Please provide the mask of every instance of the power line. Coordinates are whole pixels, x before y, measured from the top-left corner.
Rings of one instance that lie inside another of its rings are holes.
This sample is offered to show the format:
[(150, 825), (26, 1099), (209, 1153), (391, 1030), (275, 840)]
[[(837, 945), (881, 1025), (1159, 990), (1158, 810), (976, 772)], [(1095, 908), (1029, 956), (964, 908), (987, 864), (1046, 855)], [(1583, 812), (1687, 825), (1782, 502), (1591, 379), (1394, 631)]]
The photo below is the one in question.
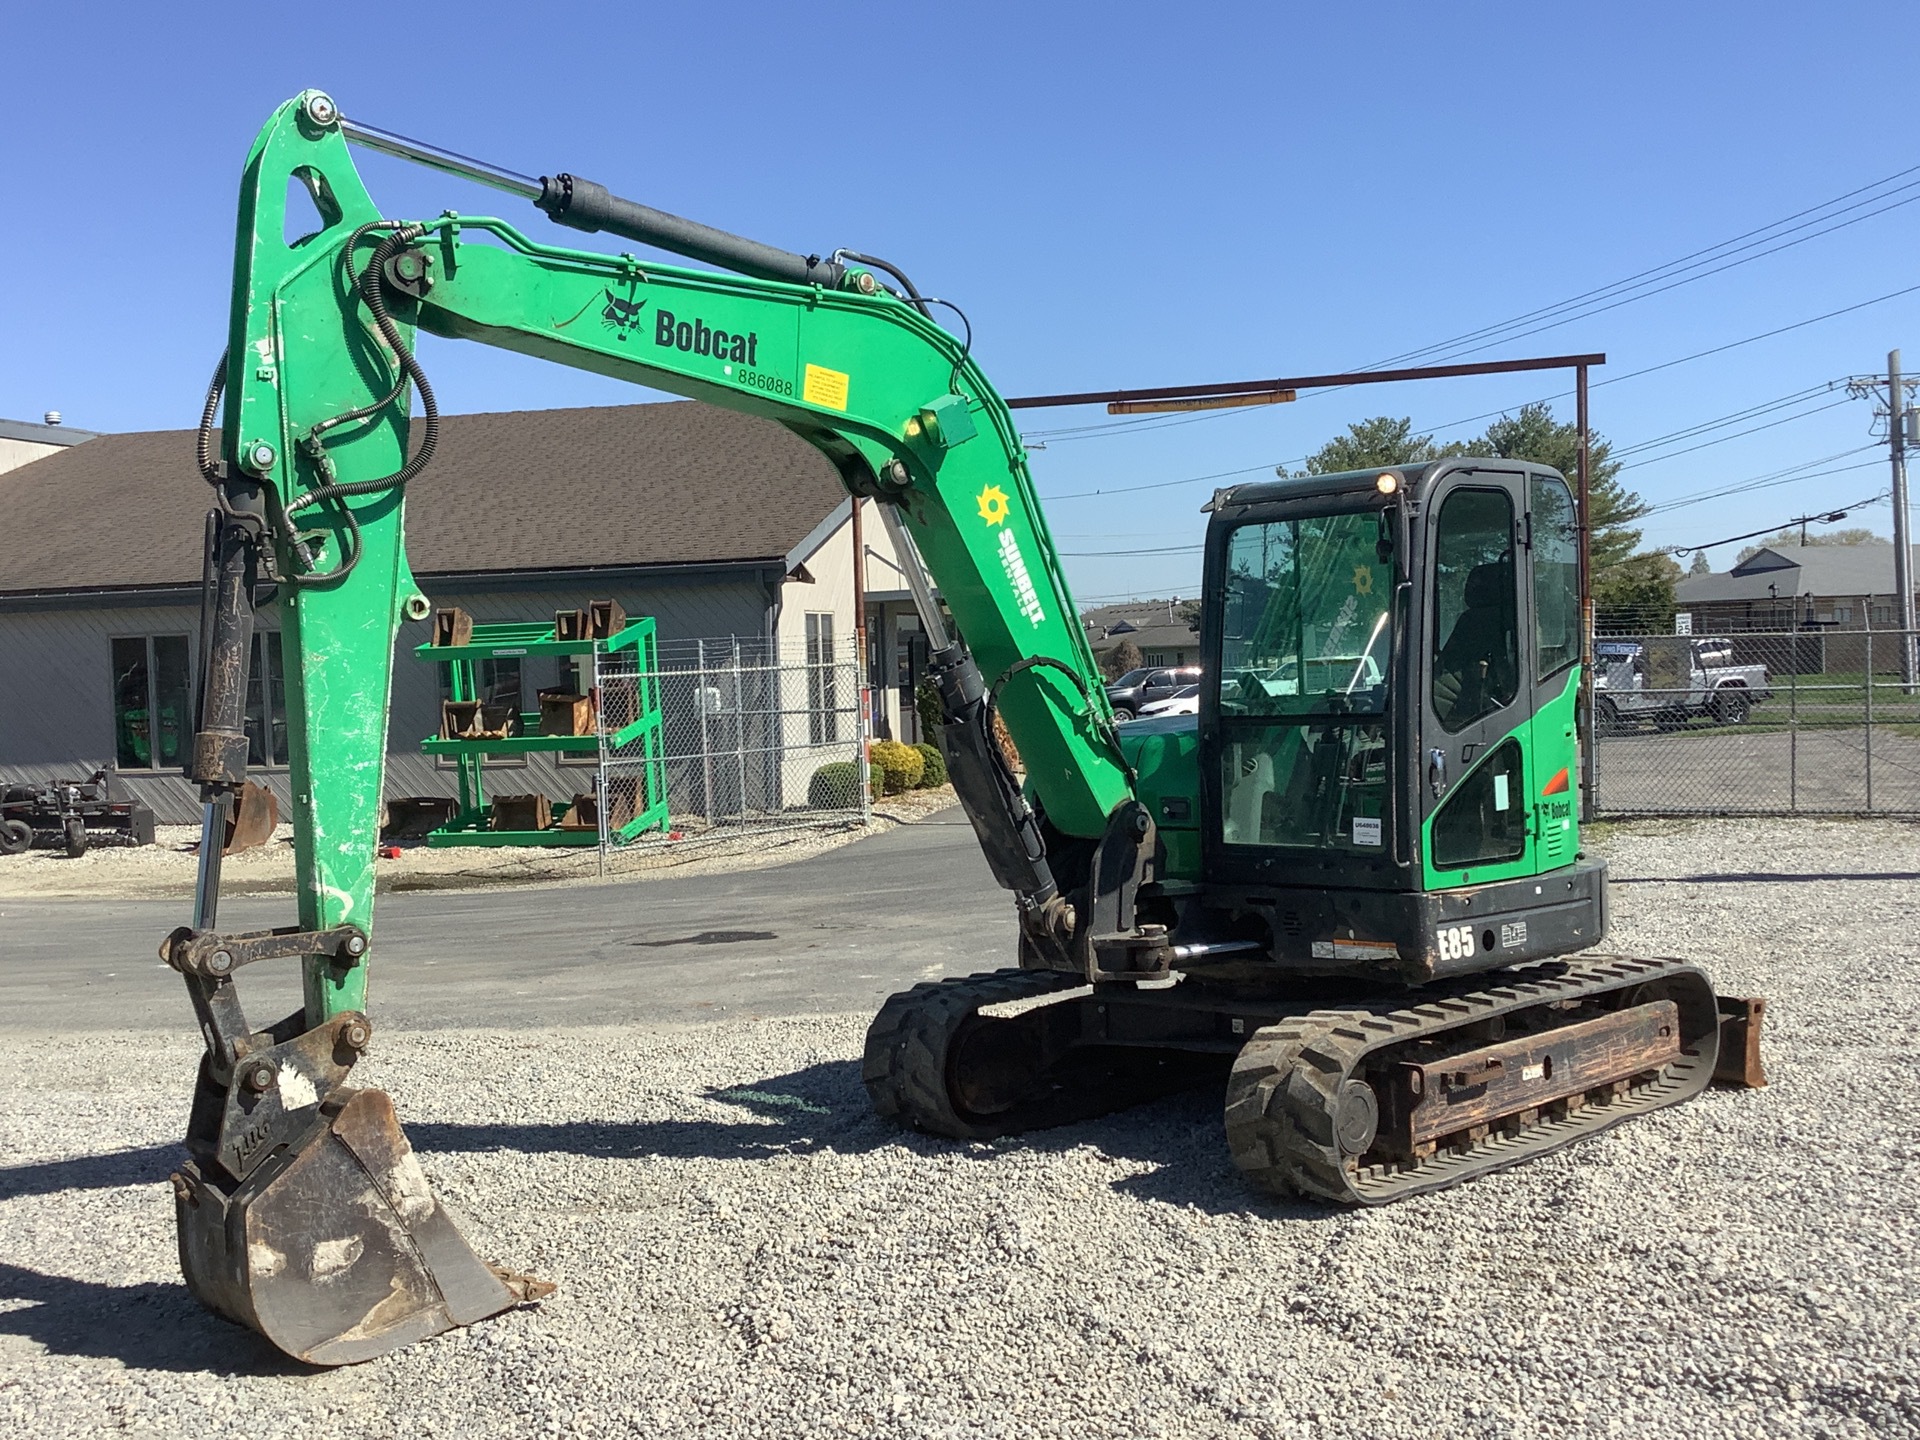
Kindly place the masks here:
[[(1920, 283), (1795, 322), (1639, 369), (1592, 382), (1593, 389), (1652, 374), (1781, 335), (1920, 291)], [(1277, 466), (1288, 466), (1303, 463), (1306, 456), (1222, 472), (1125, 487), (1111, 487), (1042, 497), (1048, 502), (1097, 497), (1175, 487), (1273, 470)], [(1570, 397), (1574, 391), (1566, 391), (1437, 425), (1423, 427), (1429, 434), (1442, 434), (1460, 427), (1509, 414), (1527, 404), (1547, 404)], [(1188, 423), (1199, 415), (1170, 423)], [(1236, 410), (1209, 414), (1243, 413)]]
[[(1785, 334), (1918, 292), (1919, 283), (1782, 326), (1633, 371), (1613, 374), (1591, 382), (1590, 389), (1621, 383)], [(1087, 439), (1123, 432), (1138, 422), (1118, 422), (1106, 425), (1092, 425), (1061, 430), (1032, 432), (1032, 438)], [(1510, 413), (1517, 406), (1510, 406), (1428, 428), (1432, 434)], [(1223, 415), (1253, 413), (1247, 410), (1215, 411), (1139, 427), (1149, 429), (1163, 428), (1168, 425), (1186, 424)], [(1548, 403), (1573, 396), (1573, 390), (1541, 396), (1521, 404)]]
[(1727, 544), (1782, 533), (1797, 525), (1803, 528), (1810, 523), (1829, 524), (1846, 518), (1851, 511), (1867, 507), (1889, 497), (1889, 492), (1882, 492), (1876, 495), (1825, 510), (1818, 514), (1797, 516), (1777, 525), (1718, 540), (1691, 545), (1662, 547), (1659, 552), (1677, 556), (1701, 552)]
[(1801, 413), (1703, 441), (1699, 444), (1667, 452), (1622, 466), (1622, 470), (1634, 470), (1723, 443), (1801, 420), (1848, 403), (1846, 397)]
[(1735, 423), (1817, 397), (1831, 394), (1833, 382), (1828, 381), (1753, 405), (1742, 410), (1627, 446), (1615, 448), (1611, 453), (1616, 458), (1690, 438), (1727, 424)]
[(1740, 482), (1728, 486), (1677, 498), (1651, 506), (1637, 519), (1743, 493), (1869, 468), (1879, 462), (1870, 461), (1829, 469), (1815, 469), (1811, 468), (1870, 449), (1878, 449), (1877, 445), (1866, 445)]
[[(1453, 358), (1533, 335), (1667, 292), (1807, 242), (1920, 200), (1920, 193), (1910, 194), (1862, 214), (1790, 240), (1782, 239), (1786, 235), (1823, 223), (1851, 210), (1878, 203), (1904, 190), (1913, 190), (1920, 181), (1911, 181), (1897, 189), (1796, 227), (1764, 240), (1756, 240), (1737, 249), (1676, 269), (1682, 262), (1673, 262), (1655, 270), (1667, 272), (1654, 277), (1668, 282), (1645, 288), (1652, 281), (1623, 281), (1565, 302), (1532, 313), (1464, 336), (1401, 355), (1365, 368), (1381, 368), (1415, 358)], [(1513, 331), (1512, 326), (1526, 323), (1535, 318), (1544, 318), (1546, 322), (1525, 330)], [(1487, 337), (1483, 342), (1464, 349), (1457, 348), (1469, 340), (1478, 340)], [(1742, 249), (1756, 251), (1737, 259), (1728, 259), (1726, 255), (1738, 255)], [(1756, 249), (1776, 239), (1783, 242), (1764, 249)], [(1710, 249), (1724, 251), (1731, 241)], [(1593, 300), (1606, 299), (1607, 303), (1589, 303), (1589, 296)], [(1823, 209), (1837, 202), (1831, 201), (1814, 209)], [(1776, 222), (1775, 226), (1761, 227), (1772, 230), (1784, 222)], [(1621, 293), (1637, 287), (1639, 293)], [(1560, 312), (1577, 309), (1578, 313), (1560, 314)], [(1904, 176), (1920, 166), (1899, 173)], [(1714, 259), (1726, 260), (1721, 264), (1713, 264)], [(1699, 273), (1686, 274), (1689, 268)], [(1900, 178), (1898, 174), (1887, 180)], [(1642, 272), (1653, 276), (1656, 272)], [(1578, 309), (1585, 303), (1588, 308)], [(1875, 185), (1888, 183), (1882, 180)]]
[(1058, 552), (1063, 558), (1099, 558), (1137, 556), (1198, 552), (1204, 549), (1204, 544), (1191, 544), (1174, 546), (1083, 552)]
[[(1640, 300), (1652, 297), (1848, 227), (1920, 200), (1920, 180), (1905, 180), (1920, 169), (1913, 166), (1734, 237), (1612, 283), (1479, 329), (1358, 368), (1378, 369), (1445, 351), (1467, 355), (1579, 320)], [(1033, 432), (1034, 438), (1072, 439), (1136, 428), (1153, 430), (1169, 424), (1187, 424), (1240, 411), (1215, 411), (1147, 424), (1128, 422), (1104, 426), (1094, 425)], [(1876, 205), (1880, 207), (1820, 229), (1811, 229), (1853, 211)], [(1510, 334), (1514, 327), (1555, 316), (1561, 317), (1531, 329)], [(1835, 210), (1842, 202), (1876, 189), (1883, 192)], [(1459, 346), (1478, 339), (1486, 342), (1462, 351)], [(1812, 232), (1790, 240), (1784, 238), (1810, 228)], [(1609, 383), (1630, 377), (1616, 376), (1597, 383)], [(1728, 258), (1744, 251), (1757, 251), (1737, 259)], [(1903, 179), (1905, 183), (1888, 190), (1883, 188)], [(1561, 314), (1587, 305), (1579, 314)], [(1915, 190), (1896, 201), (1891, 197)], [(1638, 287), (1640, 294), (1623, 293)]]

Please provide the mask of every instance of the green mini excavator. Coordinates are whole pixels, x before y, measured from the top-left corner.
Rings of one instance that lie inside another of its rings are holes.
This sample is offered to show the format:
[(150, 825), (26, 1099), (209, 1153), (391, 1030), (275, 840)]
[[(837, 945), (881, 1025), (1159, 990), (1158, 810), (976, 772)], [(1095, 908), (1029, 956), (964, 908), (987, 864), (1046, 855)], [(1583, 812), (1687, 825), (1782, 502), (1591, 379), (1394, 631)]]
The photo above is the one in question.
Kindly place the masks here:
[[(482, 342), (775, 420), (815, 446), (889, 527), (928, 634), (943, 717), (936, 736), (994, 878), (1014, 897), (1019, 964), (894, 995), (872, 1023), (862, 1073), (878, 1113), (947, 1137), (994, 1137), (1088, 1117), (1224, 1071), (1229, 1150), (1259, 1187), (1373, 1206), (1515, 1164), (1698, 1093), (1715, 1074), (1723, 1007), (1700, 969), (1677, 961), (1584, 956), (1607, 932), (1605, 866), (1581, 855), (1575, 799), (1582, 642), (1580, 517), (1565, 479), (1540, 465), (1479, 458), (1236, 486), (1207, 507), (1200, 714), (1116, 726), (1004, 401), (902, 270), (859, 253), (792, 254), (619, 198), (578, 175), (522, 176), (350, 120), (315, 90), (282, 105), (259, 134), (243, 172), (228, 348), (206, 401), (198, 458), (210, 486), (193, 777), (202, 786), (205, 828), (193, 917), (161, 949), (185, 979), (206, 1041), (175, 1190), (183, 1273), (202, 1302), (314, 1364), (355, 1362), (537, 1297), (547, 1286), (476, 1259), (411, 1152), (386, 1093), (349, 1083), (372, 1034), (366, 999), (392, 656), (400, 625), (432, 611), (408, 569), (401, 531), (407, 484), (434, 456), (438, 405), (412, 349), (417, 332)], [(245, 711), (253, 608), (271, 584), (282, 615), (299, 913), (285, 929), (237, 934), (218, 927), (221, 837), (246, 777)], [(448, 213), (421, 221), (385, 218), (355, 173), (350, 142), (476, 180), (532, 203), (555, 223), (689, 257), (708, 269), (534, 242), (502, 219)], [(267, 959), (303, 966), (303, 1008), (259, 1031), (242, 1014), (236, 972)], [(320, 228), (289, 243), (285, 210), (292, 183), (312, 197)], [(1016, 743), (1022, 774), (996, 739), (996, 716)]]

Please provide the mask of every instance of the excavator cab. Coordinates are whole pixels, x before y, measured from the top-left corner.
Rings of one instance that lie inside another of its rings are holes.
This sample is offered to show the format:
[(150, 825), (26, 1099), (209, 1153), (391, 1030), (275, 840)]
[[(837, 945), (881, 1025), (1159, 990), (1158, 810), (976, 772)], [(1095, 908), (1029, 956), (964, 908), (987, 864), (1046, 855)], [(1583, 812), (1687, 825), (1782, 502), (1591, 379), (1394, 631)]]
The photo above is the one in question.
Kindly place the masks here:
[(1214, 499), (1206, 554), (1205, 680), (1198, 724), (1203, 872), (1211, 907), (1263, 921), (1273, 962), (1286, 970), (1420, 980), (1567, 953), (1595, 944), (1606, 931), (1604, 863), (1578, 858), (1576, 705), (1579, 693), (1579, 549), (1572, 492), (1558, 472), (1521, 462), (1455, 458), (1429, 464), (1237, 486)]

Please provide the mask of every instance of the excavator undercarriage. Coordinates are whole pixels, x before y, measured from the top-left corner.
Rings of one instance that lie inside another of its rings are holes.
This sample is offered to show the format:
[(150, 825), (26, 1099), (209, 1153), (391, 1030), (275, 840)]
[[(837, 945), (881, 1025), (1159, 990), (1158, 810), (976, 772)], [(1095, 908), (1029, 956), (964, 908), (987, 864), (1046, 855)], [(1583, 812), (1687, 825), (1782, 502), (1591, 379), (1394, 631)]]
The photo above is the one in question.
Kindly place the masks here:
[[(1238, 1167), (1267, 1191), (1372, 1207), (1522, 1163), (1634, 1117), (1692, 1098), (1716, 1078), (1742, 1086), (1765, 1083), (1747, 1064), (1747, 1002), (1718, 1002), (1703, 972), (1685, 962), (1588, 955), (1419, 988), (1343, 999), (1325, 982), (1291, 1001), (1243, 985), (1213, 986), (1200, 974), (1150, 988), (1128, 984), (1088, 985), (1059, 972), (1011, 970), (928, 984), (890, 998), (869, 1030), (862, 1074), (878, 1114), (959, 1140), (992, 1138), (1084, 1119), (1224, 1075), (1226, 1139)], [(1722, 1063), (1723, 1030), (1740, 1051)]]

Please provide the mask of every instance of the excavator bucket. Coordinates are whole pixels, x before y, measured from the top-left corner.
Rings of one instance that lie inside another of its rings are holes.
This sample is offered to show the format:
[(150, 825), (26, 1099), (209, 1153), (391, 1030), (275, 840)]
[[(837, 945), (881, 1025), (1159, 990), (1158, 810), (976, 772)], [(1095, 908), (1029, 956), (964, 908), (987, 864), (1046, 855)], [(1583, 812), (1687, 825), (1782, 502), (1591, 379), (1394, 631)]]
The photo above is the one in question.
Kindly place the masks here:
[(553, 1285), (492, 1268), (477, 1258), (417, 1162), (385, 1091), (342, 1086), (320, 1105), (304, 1135), (257, 1166), (230, 1192), (211, 1182), (192, 1161), (174, 1176), (182, 1269), (190, 1290), (209, 1308), (260, 1333), (280, 1351), (322, 1367), (359, 1362), (552, 1293)]
[(228, 816), (222, 855), (229, 855), (265, 844), (272, 836), (279, 822), (278, 802), (269, 789), (249, 780), (241, 786)]

